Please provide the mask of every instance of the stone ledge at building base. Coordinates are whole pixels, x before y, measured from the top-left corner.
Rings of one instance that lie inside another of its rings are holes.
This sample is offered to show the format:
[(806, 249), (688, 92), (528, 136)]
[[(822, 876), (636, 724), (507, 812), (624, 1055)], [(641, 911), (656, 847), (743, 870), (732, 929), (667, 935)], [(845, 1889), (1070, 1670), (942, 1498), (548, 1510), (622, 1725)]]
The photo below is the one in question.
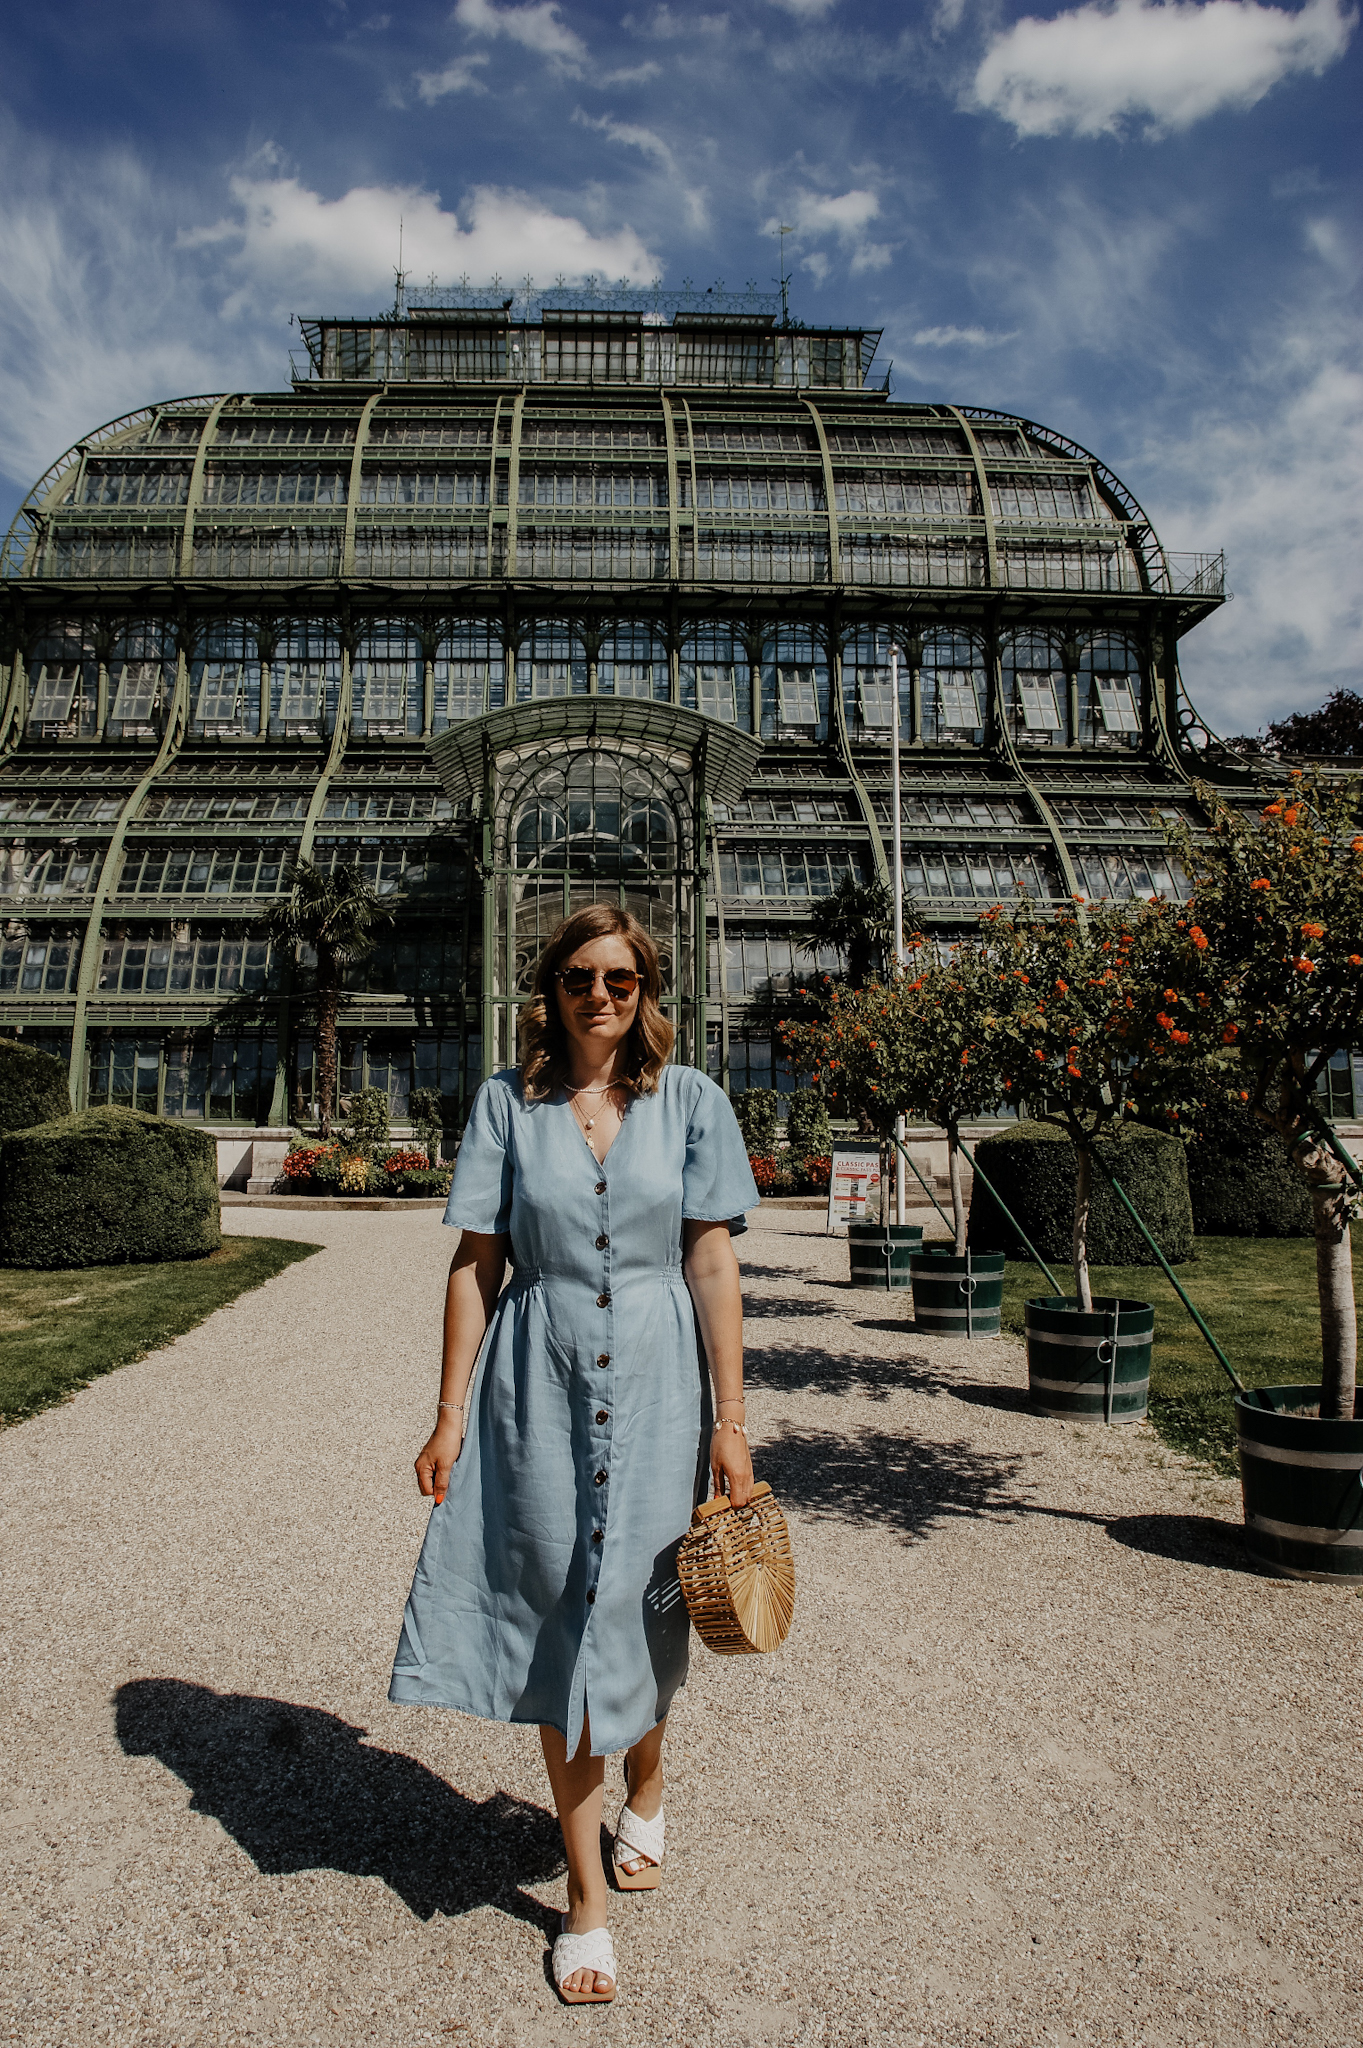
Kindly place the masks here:
[(442, 1198), (320, 1197), (246, 1193), (222, 1188), (219, 1195), (222, 1206), (247, 1206), (280, 1210), (349, 1211), (419, 1211), (444, 1210), (447, 1202)]

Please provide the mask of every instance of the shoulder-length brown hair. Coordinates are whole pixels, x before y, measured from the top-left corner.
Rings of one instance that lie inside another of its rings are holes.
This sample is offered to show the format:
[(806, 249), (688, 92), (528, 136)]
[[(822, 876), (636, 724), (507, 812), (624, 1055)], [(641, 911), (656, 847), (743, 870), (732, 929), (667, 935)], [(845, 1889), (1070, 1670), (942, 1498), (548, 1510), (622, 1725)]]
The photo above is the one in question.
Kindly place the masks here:
[(544, 1099), (563, 1083), (567, 1069), (567, 1037), (558, 1006), (556, 979), (559, 968), (581, 947), (605, 936), (620, 936), (632, 949), (641, 978), (637, 1011), (625, 1044), (624, 1082), (639, 1095), (655, 1092), (676, 1034), (660, 1007), (661, 977), (658, 950), (639, 920), (615, 904), (600, 902), (581, 909), (562, 922), (550, 936), (534, 971), (532, 998), (520, 1009), (518, 1024), (519, 1068), (524, 1101)]

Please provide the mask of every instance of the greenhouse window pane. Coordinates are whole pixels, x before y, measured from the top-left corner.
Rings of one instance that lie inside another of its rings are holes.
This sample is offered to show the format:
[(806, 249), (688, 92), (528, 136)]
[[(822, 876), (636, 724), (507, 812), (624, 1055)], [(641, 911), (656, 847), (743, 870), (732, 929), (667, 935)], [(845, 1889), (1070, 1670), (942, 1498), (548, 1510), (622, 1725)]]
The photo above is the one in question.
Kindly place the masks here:
[(241, 701), (243, 686), (243, 664), (236, 662), (206, 662), (204, 668), (194, 717), (200, 722), (235, 722)]
[(736, 687), (732, 668), (701, 666), (697, 671), (697, 706), (702, 715), (717, 721), (732, 724), (736, 722)]
[(890, 675), (880, 670), (863, 670), (858, 673), (857, 690), (858, 709), (863, 724), (869, 727), (890, 728), (893, 723), (893, 690)]
[(162, 674), (161, 663), (152, 661), (129, 661), (122, 665), (112, 713), (113, 720), (128, 722), (143, 722), (150, 718), (156, 701)]
[(981, 722), (975, 675), (968, 671), (939, 671), (937, 678), (940, 722), (946, 727), (972, 730), (977, 729)]
[(1016, 679), (1018, 697), (1024, 726), (1029, 730), (1042, 731), (1060, 731), (1062, 727), (1053, 680), (1049, 674), (1018, 672)]
[(1135, 733), (1139, 731), (1140, 723), (1131, 677), (1124, 675), (1108, 675), (1094, 678), (1099, 715), (1106, 731), (1116, 733)]
[(778, 696), (779, 716), (783, 723), (795, 725), (815, 725), (818, 721), (818, 708), (814, 671), (811, 667), (778, 668)]
[(42, 668), (29, 715), (31, 724), (62, 724), (68, 719), (81, 672), (79, 663)]

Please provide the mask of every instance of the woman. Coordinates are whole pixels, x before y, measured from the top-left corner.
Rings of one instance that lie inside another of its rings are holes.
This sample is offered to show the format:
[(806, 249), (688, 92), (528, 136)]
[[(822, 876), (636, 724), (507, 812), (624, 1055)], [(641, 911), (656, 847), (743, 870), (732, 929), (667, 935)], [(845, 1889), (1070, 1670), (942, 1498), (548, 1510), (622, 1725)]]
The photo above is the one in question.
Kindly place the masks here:
[[(709, 1469), (738, 1505), (752, 1492), (742, 1393), (742, 1315), (738, 1266), (730, 1240), (758, 1198), (736, 1121), (724, 1094), (697, 1070), (666, 1065), (674, 1035), (661, 1010), (658, 952), (642, 925), (621, 909), (601, 903), (570, 916), (549, 939), (520, 1022), (520, 1069), (495, 1075), (474, 1099), (444, 1221), (462, 1229), (447, 1288), (442, 1381), (435, 1429), (415, 1462), (419, 1488), (435, 1501), (408, 1605), (389, 1694), (393, 1701), (444, 1705), (498, 1720), (538, 1723), (567, 1856), (569, 1904), (553, 1954), (553, 1977), (566, 2003), (609, 2001), (616, 1983), (600, 1845), (605, 1755), (624, 1749), (627, 1797), (612, 1850), (619, 1884), (641, 1890), (659, 1883), (664, 1848), (662, 1749), (668, 1705), (687, 1672), (689, 1622), (676, 1575), (676, 1552)], [(714, 1421), (696, 1336), (714, 1377)]]

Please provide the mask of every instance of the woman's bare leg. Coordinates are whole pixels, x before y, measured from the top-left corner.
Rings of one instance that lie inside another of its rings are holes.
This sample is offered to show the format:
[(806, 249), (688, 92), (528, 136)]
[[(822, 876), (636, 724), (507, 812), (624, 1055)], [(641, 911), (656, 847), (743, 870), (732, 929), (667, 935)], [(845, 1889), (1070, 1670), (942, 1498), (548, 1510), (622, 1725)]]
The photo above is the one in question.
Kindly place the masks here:
[[(662, 1751), (666, 1728), (665, 1717), (626, 1753), (627, 1805), (643, 1820), (653, 1820), (661, 1809), (663, 1795)], [(635, 1857), (620, 1866), (629, 1874), (636, 1874), (646, 1866), (647, 1859)]]
[[(544, 1756), (563, 1836), (568, 1868), (568, 1909), (566, 1925), (569, 1932), (584, 1933), (607, 1925), (607, 1889), (600, 1842), (603, 1803), (604, 1759), (590, 1755), (590, 1725), (585, 1721), (577, 1754), (569, 1761), (564, 1736), (554, 1727), (540, 1726)], [(583, 1970), (566, 1980), (569, 1989), (605, 1991), (611, 1981), (602, 1974)]]

